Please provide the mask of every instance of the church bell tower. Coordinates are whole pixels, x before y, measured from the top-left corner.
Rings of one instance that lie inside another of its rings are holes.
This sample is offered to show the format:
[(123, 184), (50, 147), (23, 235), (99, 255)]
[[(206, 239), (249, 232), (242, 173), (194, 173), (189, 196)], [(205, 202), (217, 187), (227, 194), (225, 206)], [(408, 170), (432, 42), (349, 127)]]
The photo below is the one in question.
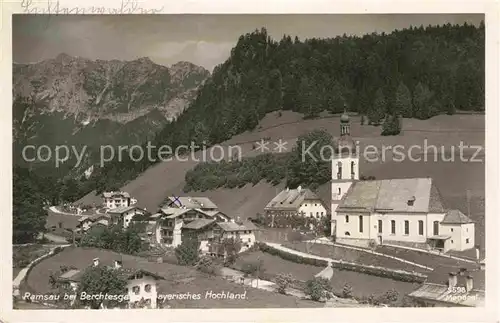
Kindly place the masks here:
[(335, 142), (335, 152), (332, 158), (332, 171), (331, 190), (332, 198), (331, 205), (332, 227), (332, 236), (335, 232), (335, 221), (337, 218), (336, 210), (342, 199), (353, 183), (354, 181), (359, 180), (359, 157), (356, 145), (351, 136), (350, 119), (345, 108), (340, 120), (340, 135)]

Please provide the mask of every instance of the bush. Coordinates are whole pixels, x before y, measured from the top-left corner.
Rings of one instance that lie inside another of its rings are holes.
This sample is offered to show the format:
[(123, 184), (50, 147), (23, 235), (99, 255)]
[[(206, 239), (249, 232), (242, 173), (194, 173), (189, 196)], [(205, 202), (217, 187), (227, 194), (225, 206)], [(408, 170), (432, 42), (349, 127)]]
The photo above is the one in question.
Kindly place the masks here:
[(257, 276), (264, 271), (263, 265), (263, 261), (262, 260), (258, 260), (256, 261), (252, 261), (244, 262), (241, 267), (241, 270), (245, 275), (250, 276)]
[(186, 237), (182, 242), (175, 250), (175, 254), (179, 265), (195, 265), (199, 258), (199, 248), (200, 242), (195, 239), (191, 239)]
[(342, 297), (345, 298), (353, 298), (353, 293), (352, 286), (348, 285), (350, 284), (345, 284), (342, 291)]
[(391, 289), (377, 299), (378, 303), (389, 305), (391, 305), (397, 302), (399, 298), (399, 294), (396, 290), (392, 289)]
[(210, 256), (202, 256), (195, 265), (196, 269), (204, 273), (214, 276), (218, 274), (219, 272), (219, 267)]
[(277, 287), (277, 291), (281, 294), (286, 294), (286, 290), (290, 285), (293, 281), (293, 278), (291, 274), (282, 274), (284, 273), (277, 275), (276, 279), (275, 280)]
[(320, 277), (316, 277), (307, 281), (305, 291), (306, 295), (310, 296), (313, 301), (319, 301), (322, 299), (331, 299), (332, 289), (328, 279)]

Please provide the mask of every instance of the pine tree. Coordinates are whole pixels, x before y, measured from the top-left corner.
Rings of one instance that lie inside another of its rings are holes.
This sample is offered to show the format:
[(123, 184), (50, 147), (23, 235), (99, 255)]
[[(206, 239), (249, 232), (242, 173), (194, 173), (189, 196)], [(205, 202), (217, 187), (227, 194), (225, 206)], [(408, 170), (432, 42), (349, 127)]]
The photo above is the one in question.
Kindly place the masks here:
[(386, 110), (386, 100), (383, 92), (381, 88), (376, 92), (375, 97), (375, 99), (374, 104), (371, 110), (368, 111), (368, 113), (369, 123), (373, 125), (379, 125), (381, 122)]
[(401, 131), (401, 122), (400, 118), (396, 115), (390, 115), (385, 118), (382, 128), (382, 132), (381, 135), (386, 136), (398, 135)]
[(428, 87), (422, 83), (418, 83), (415, 89), (413, 101), (415, 113), (415, 117), (419, 119), (427, 119), (431, 117), (431, 106), (433, 93), (428, 89)]
[(405, 118), (409, 118), (413, 117), (413, 107), (412, 102), (411, 93), (407, 86), (402, 82), (398, 86), (396, 93), (395, 102), (395, 113), (398, 113)]

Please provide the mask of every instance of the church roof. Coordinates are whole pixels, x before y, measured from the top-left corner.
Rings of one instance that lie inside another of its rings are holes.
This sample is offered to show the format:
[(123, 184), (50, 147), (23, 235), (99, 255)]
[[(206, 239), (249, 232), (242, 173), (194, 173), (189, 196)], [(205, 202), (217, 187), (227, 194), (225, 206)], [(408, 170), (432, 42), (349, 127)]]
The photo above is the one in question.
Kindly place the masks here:
[(407, 179), (395, 179), (368, 181), (355, 181), (342, 200), (337, 210), (342, 212), (357, 211), (367, 211), (371, 212), (375, 211), (386, 212), (417, 212), (428, 213), (430, 212), (441, 213), (445, 212), (438, 190), (434, 186), (431, 178), (411, 178)]
[(474, 222), (468, 217), (469, 216), (464, 215), (461, 211), (457, 210), (448, 210), (442, 222), (440, 223), (449, 224), (465, 224)]

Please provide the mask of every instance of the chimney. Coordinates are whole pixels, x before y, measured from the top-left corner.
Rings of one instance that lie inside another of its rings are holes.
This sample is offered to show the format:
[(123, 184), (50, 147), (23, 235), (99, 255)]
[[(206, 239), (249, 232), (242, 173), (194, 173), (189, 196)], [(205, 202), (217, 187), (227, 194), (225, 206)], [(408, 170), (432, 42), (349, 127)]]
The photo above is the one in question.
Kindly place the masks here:
[(286, 187), (286, 192), (289, 192), (289, 187)]
[(468, 292), (472, 291), (473, 287), (473, 277), (470, 275), (469, 274), (466, 278), (466, 288), (467, 292)]
[(93, 261), (93, 266), (95, 267), (99, 266), (99, 258), (94, 258)]
[(299, 194), (301, 192), (302, 188), (301, 186), (298, 186), (297, 190)]
[(120, 260), (115, 260), (114, 264), (114, 268), (117, 269), (122, 267), (122, 261)]
[(456, 273), (452, 272), (450, 272), (449, 275), (448, 283), (448, 287), (455, 287), (457, 283), (457, 277)]

